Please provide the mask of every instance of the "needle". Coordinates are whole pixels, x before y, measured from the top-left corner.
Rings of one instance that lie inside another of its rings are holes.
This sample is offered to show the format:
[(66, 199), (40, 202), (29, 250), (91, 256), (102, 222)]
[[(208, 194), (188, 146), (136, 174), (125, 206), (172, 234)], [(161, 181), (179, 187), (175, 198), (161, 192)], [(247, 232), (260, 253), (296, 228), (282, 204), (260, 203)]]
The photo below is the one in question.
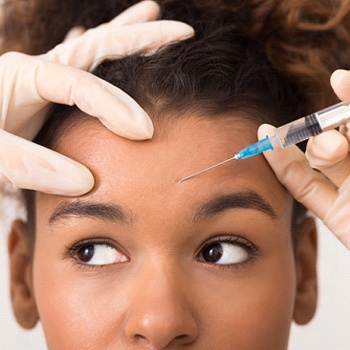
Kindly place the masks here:
[(214, 168), (215, 168), (228, 162), (235, 159), (239, 159), (238, 158), (236, 154), (234, 157), (227, 159), (226, 160), (212, 166), (198, 172), (197, 172), (178, 181), (178, 183), (180, 183), (196, 176)]

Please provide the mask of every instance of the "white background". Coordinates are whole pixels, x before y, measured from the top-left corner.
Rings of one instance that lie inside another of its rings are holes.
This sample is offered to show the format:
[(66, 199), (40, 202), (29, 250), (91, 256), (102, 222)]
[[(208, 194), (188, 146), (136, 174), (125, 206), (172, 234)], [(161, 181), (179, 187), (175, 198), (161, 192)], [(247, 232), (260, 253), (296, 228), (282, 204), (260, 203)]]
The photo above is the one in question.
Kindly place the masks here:
[[(301, 327), (293, 325), (289, 350), (350, 350), (350, 253), (319, 223), (319, 229), (319, 307), (315, 318), (309, 325)], [(40, 325), (31, 331), (22, 330), (16, 323), (12, 315), (9, 298), (8, 283), (6, 239), (6, 234), (0, 231), (0, 330), (0, 350), (22, 349), (31, 350), (46, 350), (44, 338)], [(257, 350), (260, 348), (257, 343)]]

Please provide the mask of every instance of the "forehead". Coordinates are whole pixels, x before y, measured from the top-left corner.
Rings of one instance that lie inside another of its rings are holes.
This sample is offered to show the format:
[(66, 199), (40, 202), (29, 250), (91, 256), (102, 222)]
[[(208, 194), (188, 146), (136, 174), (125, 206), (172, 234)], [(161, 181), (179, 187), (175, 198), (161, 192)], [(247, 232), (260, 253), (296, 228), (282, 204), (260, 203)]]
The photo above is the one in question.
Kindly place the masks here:
[[(165, 123), (157, 122), (153, 139), (140, 142), (131, 141), (113, 134), (93, 118), (85, 119), (83, 123), (76, 123), (59, 137), (54, 149), (82, 163), (92, 171), (96, 181), (94, 189), (86, 195), (80, 198), (90, 200), (121, 204), (130, 210), (144, 210), (144, 206), (157, 207), (160, 212), (182, 212), (184, 208), (189, 209), (196, 204), (209, 199), (213, 196), (238, 191), (253, 191), (259, 193), (267, 202), (278, 210), (285, 208), (287, 195), (283, 187), (279, 184), (262, 155), (246, 160), (233, 161), (189, 180), (179, 183), (179, 180), (198, 171), (231, 157), (240, 150), (256, 140), (257, 125), (238, 114), (213, 119), (192, 115)], [(38, 198), (45, 198), (46, 208), (57, 206), (64, 198), (40, 194)]]

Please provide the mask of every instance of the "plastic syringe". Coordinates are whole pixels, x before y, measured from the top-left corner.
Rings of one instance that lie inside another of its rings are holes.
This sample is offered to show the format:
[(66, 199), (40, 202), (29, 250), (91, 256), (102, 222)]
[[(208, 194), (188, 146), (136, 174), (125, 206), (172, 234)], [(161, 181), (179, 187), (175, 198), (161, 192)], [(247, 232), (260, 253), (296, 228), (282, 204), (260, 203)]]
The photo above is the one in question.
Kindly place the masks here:
[(244, 159), (255, 156), (269, 150), (273, 150), (277, 146), (281, 148), (285, 148), (289, 146), (297, 144), (325, 131), (333, 129), (350, 122), (350, 100), (348, 100), (334, 105), (276, 128), (273, 136), (267, 136), (256, 143), (252, 144), (238, 152), (235, 156), (217, 164), (186, 177), (180, 180), (181, 182), (235, 159)]

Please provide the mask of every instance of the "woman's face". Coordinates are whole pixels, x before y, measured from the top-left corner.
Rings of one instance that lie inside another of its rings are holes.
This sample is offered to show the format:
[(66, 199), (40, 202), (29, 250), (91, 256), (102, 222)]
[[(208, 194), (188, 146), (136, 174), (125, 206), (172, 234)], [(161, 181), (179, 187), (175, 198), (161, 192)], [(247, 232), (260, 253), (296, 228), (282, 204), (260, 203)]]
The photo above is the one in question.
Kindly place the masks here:
[(153, 140), (142, 142), (133, 142), (114, 135), (96, 121), (90, 119), (72, 127), (59, 141), (55, 149), (85, 164), (94, 174), (96, 181), (93, 191), (79, 198), (70, 198), (41, 194), (36, 195), (36, 236), (32, 275), (35, 299), (38, 311), (50, 349), (177, 349), (183, 348), (198, 349), (286, 349), (290, 327), (296, 307), (299, 287), (298, 264), (293, 253), (291, 225), (292, 198), (278, 182), (262, 156), (242, 161), (234, 161), (179, 184), (180, 179), (232, 156), (240, 149), (255, 141), (255, 127), (237, 119), (217, 119), (213, 121), (191, 117), (157, 127)]

